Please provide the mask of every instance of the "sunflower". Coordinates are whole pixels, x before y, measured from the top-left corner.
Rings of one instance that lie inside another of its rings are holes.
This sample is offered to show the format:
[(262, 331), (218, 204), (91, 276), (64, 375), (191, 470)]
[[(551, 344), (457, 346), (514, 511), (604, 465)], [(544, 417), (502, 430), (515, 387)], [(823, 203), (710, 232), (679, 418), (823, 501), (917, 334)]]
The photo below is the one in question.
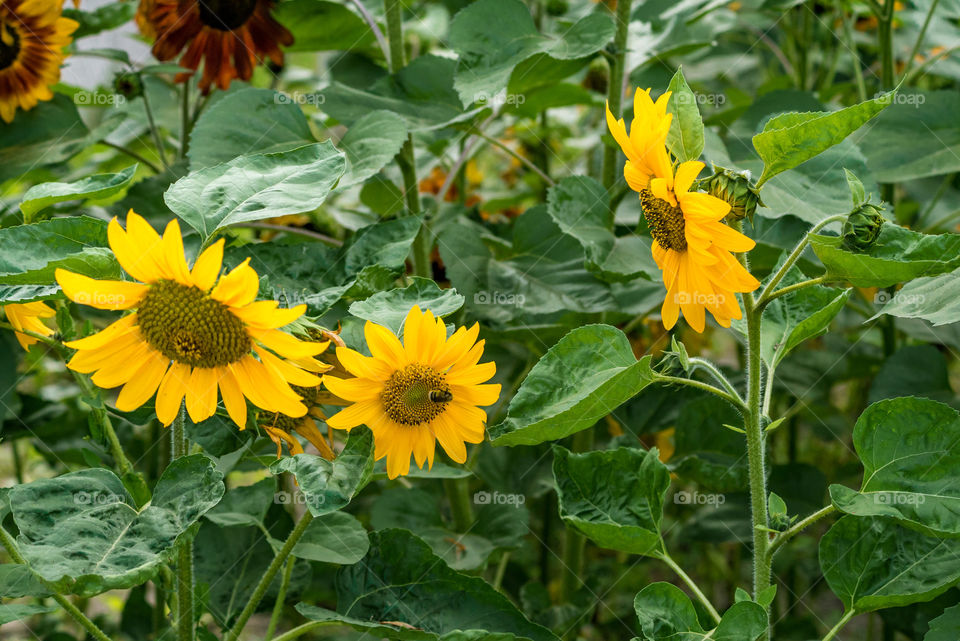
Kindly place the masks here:
[[(158, 35), (152, 50), (158, 60), (165, 61), (173, 59), (186, 48), (180, 60), (180, 66), (196, 71), (203, 61), (204, 68), (199, 87), (204, 94), (208, 93), (214, 81), (221, 90), (226, 90), (235, 77), (247, 82), (252, 76), (254, 66), (266, 56), (276, 65), (282, 65), (284, 57), (279, 45), (290, 46), (293, 42), (293, 35), (271, 16), (274, 0), (142, 0), (142, 3), (153, 3), (153, 8), (149, 15), (150, 29)], [(187, 73), (177, 76), (178, 81), (185, 80)]]
[(496, 402), (500, 393), (500, 384), (483, 384), (496, 373), (495, 362), (478, 364), (483, 352), (484, 341), (477, 342), (479, 326), (460, 328), (448, 338), (443, 320), (414, 305), (406, 317), (402, 343), (389, 329), (371, 322), (365, 324), (365, 338), (372, 355), (367, 357), (347, 347), (338, 347), (336, 355), (341, 365), (357, 378), (345, 379), (329, 375), (324, 375), (324, 384), (333, 394), (353, 403), (326, 421), (329, 427), (347, 430), (365, 423), (375, 435), (375, 460), (385, 458), (390, 479), (409, 473), (411, 453), (421, 469), (425, 461), (432, 467), (437, 440), (453, 461), (466, 462), (465, 442), (480, 443), (484, 437), (486, 414), (479, 406), (489, 406)]
[(681, 311), (692, 328), (701, 333), (705, 326), (705, 310), (709, 311), (721, 326), (729, 327), (731, 320), (743, 317), (735, 294), (754, 290), (760, 285), (731, 252), (747, 252), (755, 246), (754, 241), (722, 222), (730, 210), (730, 204), (714, 196), (691, 190), (705, 163), (687, 160), (674, 168), (674, 161), (664, 145), (671, 121), (666, 112), (666, 94), (653, 104), (648, 91), (636, 93), (634, 119), (628, 136), (623, 120), (616, 120), (607, 109), (607, 120), (612, 134), (628, 158), (623, 172), (630, 187), (639, 193), (639, 199), (653, 239), (652, 250), (653, 258), (662, 272), (667, 293), (661, 311), (664, 326), (669, 330), (675, 325)]
[(224, 240), (219, 240), (201, 253), (191, 270), (187, 267), (178, 220), (169, 222), (162, 237), (141, 217), (130, 210), (125, 231), (115, 217), (108, 226), (108, 241), (120, 265), (139, 282), (96, 280), (58, 268), (54, 274), (66, 296), (75, 302), (106, 310), (136, 310), (89, 337), (66, 343), (77, 351), (67, 365), (76, 372), (93, 373), (92, 382), (105, 389), (123, 385), (115, 404), (120, 411), (132, 411), (147, 402), (156, 392), (156, 416), (166, 426), (176, 418), (183, 399), (193, 422), (205, 420), (216, 412), (218, 388), (228, 415), (242, 429), (246, 426), (246, 398), (261, 409), (295, 417), (304, 416), (308, 409), (290, 385), (318, 386), (323, 366), (312, 358), (326, 349), (327, 343), (304, 342), (279, 329), (298, 319), (305, 310), (305, 305), (279, 310), (277, 301), (255, 301), (260, 279), (247, 259), (220, 279)]
[(66, 55), (61, 50), (71, 42), (71, 35), (79, 26), (77, 22), (62, 17), (62, 0), (1, 0), (0, 5), (0, 118), (7, 123), (12, 122), (18, 106), (26, 111), (36, 106), (39, 101), (51, 100), (53, 95), (49, 87), (59, 81), (61, 65)]
[[(55, 332), (39, 319), (55, 317), (56, 311), (40, 300), (36, 302), (9, 304), (4, 307), (7, 318), (11, 325), (18, 330), (28, 330), (46, 336), (53, 336)], [(37, 343), (39, 339), (17, 331), (15, 335), (19, 343), (24, 350), (28, 350), (31, 345)]]

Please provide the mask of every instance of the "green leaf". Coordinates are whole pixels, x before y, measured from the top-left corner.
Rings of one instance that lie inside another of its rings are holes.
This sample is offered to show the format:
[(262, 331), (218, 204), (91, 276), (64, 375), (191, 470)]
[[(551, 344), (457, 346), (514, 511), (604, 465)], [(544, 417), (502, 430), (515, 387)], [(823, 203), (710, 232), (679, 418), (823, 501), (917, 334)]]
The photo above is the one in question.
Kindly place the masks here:
[(867, 200), (865, 189), (862, 183), (858, 177), (846, 168), (844, 170), (848, 185), (850, 190), (853, 207), (856, 208)]
[(955, 90), (925, 92), (911, 90), (898, 93), (893, 104), (882, 113), (868, 130), (864, 131), (859, 143), (867, 158), (868, 166), (875, 179), (881, 182), (901, 182), (960, 171), (960, 130), (956, 125), (956, 115), (960, 110), (960, 94)]
[(37, 167), (60, 163), (78, 153), (85, 147), (89, 131), (81, 119), (74, 103), (70, 98), (61, 94), (55, 94), (53, 100), (42, 102), (29, 111), (17, 110), (13, 123), (0, 127), (0, 181), (17, 176)]
[(823, 112), (789, 113), (776, 116), (767, 122), (762, 132), (753, 137), (753, 144), (764, 163), (764, 169), (758, 181), (759, 186), (777, 174), (795, 167), (839, 143), (889, 105), (895, 96), (895, 92), (889, 92), (881, 96), (835, 112)]
[(139, 512), (119, 479), (111, 471), (100, 468), (79, 471), (14, 487), (9, 494), (13, 516), (20, 530), (18, 541), (23, 555), (34, 571), (61, 590), (88, 596), (112, 589), (133, 587), (149, 579), (170, 556), (179, 537), (222, 497), (224, 490), (222, 475), (206, 455), (196, 454), (175, 460), (166, 469), (155, 487), (151, 502)]
[(667, 112), (673, 114), (673, 118), (666, 142), (667, 146), (673, 155), (681, 162), (698, 160), (704, 148), (704, 133), (703, 124), (697, 102), (697, 97), (688, 85), (683, 75), (681, 66), (673, 76), (667, 89), (672, 92), (668, 102)]
[(635, 235), (616, 237), (614, 233), (614, 213), (609, 209), (606, 190), (599, 182), (589, 176), (572, 176), (563, 179), (548, 190), (547, 212), (564, 233), (576, 239), (584, 248), (587, 269), (609, 282), (631, 280), (641, 275), (649, 278), (659, 271), (650, 253), (650, 239)]
[(947, 355), (934, 345), (928, 344), (907, 344), (899, 348), (893, 355), (886, 358), (871, 382), (867, 402), (871, 403), (885, 399), (912, 396), (950, 403), (957, 398), (951, 387)]
[(638, 618), (643, 640), (652, 641), (699, 641), (703, 639), (704, 631), (698, 620), (696, 611), (690, 599), (680, 588), (666, 582), (656, 582), (645, 587), (635, 597), (634, 608)]
[(918, 318), (926, 320), (937, 326), (960, 322), (960, 271), (955, 271), (938, 276), (918, 278), (906, 284), (891, 297), (887, 294), (878, 292), (877, 301), (885, 303), (875, 317), (884, 314), (905, 318)]
[(230, 161), (243, 155), (273, 153), (295, 149), (316, 142), (306, 118), (298, 105), (285, 95), (272, 90), (248, 87), (227, 92), (201, 114), (190, 135), (190, 146), (188, 154), (192, 171)]
[[(752, 602), (743, 602), (732, 605), (722, 616), (721, 621), (711, 637), (714, 641), (754, 641), (767, 631), (768, 620), (764, 605)], [(776, 586), (771, 586), (775, 591)]]
[(0, 284), (52, 286), (56, 267), (60, 267), (96, 278), (118, 278), (120, 274), (119, 266), (108, 247), (106, 222), (83, 216), (50, 219), (49, 220), (27, 225), (21, 225), (0, 229), (0, 245), (5, 249), (0, 254)]
[(830, 492), (834, 506), (844, 512), (860, 516), (890, 516), (933, 535), (960, 535), (960, 446), (956, 435), (960, 429), (960, 414), (950, 406), (928, 399), (905, 397), (880, 401), (867, 408), (856, 423), (853, 436), (854, 446), (864, 466), (864, 478), (860, 491), (855, 491), (840, 485), (830, 485)]
[(665, 495), (670, 483), (670, 475), (665, 465), (659, 460), (657, 448), (646, 451), (630, 448), (574, 454), (560, 446), (554, 446), (554, 475), (556, 483), (561, 517), (567, 524), (573, 525), (601, 547), (638, 554), (657, 557), (662, 553), (660, 530)]
[(338, 187), (343, 188), (360, 183), (374, 175), (393, 160), (407, 138), (406, 124), (400, 116), (388, 111), (376, 111), (366, 114), (353, 124), (337, 145), (346, 154), (347, 170)]
[(519, 0), (479, 0), (458, 12), (450, 26), (449, 43), (459, 56), (455, 85), (463, 105), (488, 102), (506, 88), (515, 67), (536, 54), (546, 54), (555, 59), (565, 60), (585, 57), (602, 49), (614, 36), (615, 27), (610, 17), (602, 13), (591, 13), (563, 31), (558, 38), (550, 38), (539, 33), (528, 8)]
[(930, 622), (929, 630), (924, 637), (922, 641), (955, 641), (960, 638), (960, 605), (956, 605), (944, 610), (943, 614)]
[(170, 209), (205, 238), (228, 225), (312, 211), (322, 204), (344, 172), (345, 163), (343, 154), (328, 141), (284, 152), (242, 156), (228, 162), (194, 172), (176, 182), (164, 195), (164, 200)]
[(549, 350), (531, 370), (510, 403), (506, 420), (490, 429), (491, 442), (495, 445), (532, 445), (562, 438), (589, 427), (645, 388), (656, 379), (650, 367), (651, 355), (637, 361), (628, 339), (620, 330), (608, 325), (588, 325), (573, 330)]
[(369, 48), (376, 45), (374, 35), (362, 17), (351, 11), (342, 4), (320, 0), (289, 0), (277, 5), (274, 15), (275, 19), (288, 28), (294, 37), (294, 43), (284, 50), (313, 52), (322, 51), (345, 51)]
[(130, 22), (136, 13), (136, 6), (127, 2), (112, 2), (91, 10), (80, 10), (66, 7), (63, 11), (63, 16), (77, 21), (80, 25), (73, 34), (74, 40), (112, 30)]
[(377, 293), (363, 301), (354, 302), (350, 305), (349, 312), (356, 317), (375, 322), (388, 328), (399, 335), (407, 314), (414, 305), (418, 305), (422, 310), (431, 310), (436, 317), (445, 317), (455, 312), (463, 306), (465, 299), (453, 289), (441, 289), (433, 280), (416, 277), (412, 277), (410, 285), (404, 288)]
[(270, 477), (251, 485), (237, 487), (227, 491), (219, 503), (205, 514), (206, 519), (222, 527), (241, 526), (248, 526), (259, 527), (263, 522), (276, 494), (276, 481)]
[(269, 467), (272, 473), (290, 472), (295, 476), (308, 508), (316, 518), (336, 511), (347, 505), (351, 500), (370, 480), (373, 464), (373, 439), (370, 430), (352, 430), (345, 447), (333, 462), (314, 455), (302, 454), (276, 461)]
[(367, 554), (369, 547), (369, 540), (367, 532), (359, 521), (352, 515), (341, 512), (333, 512), (321, 516), (311, 521), (302, 537), (293, 550), (293, 556), (313, 561), (346, 565), (357, 563)]
[(856, 253), (841, 248), (841, 238), (834, 236), (813, 235), (811, 239), (812, 248), (827, 269), (826, 276), (831, 279), (848, 281), (857, 287), (886, 287), (923, 276), (933, 276), (952, 271), (960, 266), (960, 234), (926, 235), (889, 223), (884, 226), (876, 245), (863, 253)]
[(55, 182), (45, 183), (33, 186), (24, 195), (19, 207), (28, 221), (32, 215), (55, 203), (73, 200), (82, 200), (106, 198), (119, 192), (126, 188), (131, 182), (137, 169), (136, 164), (116, 174), (99, 174), (71, 183), (59, 183)]
[(15, 603), (17, 604), (7, 603), (9, 604), (0, 604), (0, 625), (28, 618), (37, 614), (54, 612), (59, 608), (55, 605), (36, 605)]
[(370, 552), (360, 563), (339, 569), (336, 580), (338, 611), (334, 612), (304, 603), (297, 605), (298, 611), (309, 620), (348, 626), (372, 636), (411, 641), (443, 639), (447, 641), (528, 639), (532, 641), (558, 641), (549, 630), (527, 620), (506, 597), (479, 577), (465, 575), (452, 570), (436, 556), (425, 542), (406, 530), (388, 529), (370, 533)]
[(415, 533), (429, 545), (434, 554), (441, 558), (450, 568), (460, 571), (474, 570), (483, 566), (496, 547), (490, 541), (476, 534), (461, 534), (440, 527), (419, 529)]
[(0, 565), (0, 597), (7, 598), (36, 597), (47, 597), (51, 595), (51, 591), (46, 587), (38, 576), (28, 566), (9, 563)]
[(862, 613), (884, 608), (901, 606), (930, 600), (960, 582), (960, 539), (937, 539), (907, 528), (888, 518), (845, 516), (836, 522), (820, 541), (819, 552), (821, 569), (830, 587), (843, 603), (846, 609)]

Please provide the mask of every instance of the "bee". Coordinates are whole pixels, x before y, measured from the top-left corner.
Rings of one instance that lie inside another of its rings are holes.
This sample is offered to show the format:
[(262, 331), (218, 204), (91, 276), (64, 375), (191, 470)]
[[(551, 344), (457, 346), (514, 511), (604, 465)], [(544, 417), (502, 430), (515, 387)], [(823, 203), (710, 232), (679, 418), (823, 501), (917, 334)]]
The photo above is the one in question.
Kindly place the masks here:
[(430, 401), (437, 403), (445, 403), (451, 401), (453, 397), (452, 393), (448, 390), (431, 390), (428, 395)]

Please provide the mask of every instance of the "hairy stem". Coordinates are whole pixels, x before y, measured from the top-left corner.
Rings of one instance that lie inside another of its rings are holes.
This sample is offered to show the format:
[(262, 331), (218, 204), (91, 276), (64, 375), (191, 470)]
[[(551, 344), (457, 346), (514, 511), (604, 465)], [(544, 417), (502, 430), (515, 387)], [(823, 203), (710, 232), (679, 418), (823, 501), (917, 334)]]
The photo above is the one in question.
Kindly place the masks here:
[(761, 292), (757, 306), (761, 308), (764, 307), (770, 295), (800, 257), (810, 241), (812, 235), (816, 233), (828, 225), (835, 222), (842, 222), (846, 219), (846, 215), (836, 215), (827, 218), (817, 224), (808, 231), (791, 252), (778, 270), (770, 279)]
[(296, 558), (291, 555), (287, 560), (285, 564), (280, 586), (268, 626), (267, 630), (264, 636), (264, 641), (270, 641), (273, 637), (282, 614), (287, 591), (289, 587)]
[(715, 395), (727, 401), (736, 407), (741, 410), (746, 410), (747, 406), (739, 394), (734, 395), (710, 384), (692, 379), (656, 374), (656, 380), (664, 383), (684, 385), (706, 391)]
[[(176, 577), (177, 601), (177, 628), (179, 641), (193, 641), (195, 629), (194, 620), (194, 606), (193, 595), (194, 587), (193, 564), (193, 542), (191, 537), (187, 536), (181, 543), (177, 553), (177, 573)], [(181, 402), (181, 407), (172, 427), (173, 451), (172, 459), (180, 458), (189, 454), (189, 441), (185, 433), (185, 405)]]
[(664, 552), (659, 558), (672, 569), (694, 594), (697, 599), (709, 613), (714, 622), (718, 624), (721, 618), (718, 612), (696, 583), (693, 580), (676, 562), (668, 553)]
[(771, 560), (776, 551), (792, 538), (814, 523), (836, 511), (832, 504), (821, 509), (806, 517), (789, 528), (775, 536), (768, 549), (768, 554)]
[[(616, 30), (613, 44), (614, 50), (610, 66), (610, 73), (607, 104), (609, 109), (615, 118), (619, 119), (622, 114), (622, 100), (625, 62), (627, 47), (632, 0), (618, 0), (615, 14)], [(617, 178), (616, 173), (618, 148), (614, 145), (604, 147), (601, 173), (602, 183), (609, 193)]]

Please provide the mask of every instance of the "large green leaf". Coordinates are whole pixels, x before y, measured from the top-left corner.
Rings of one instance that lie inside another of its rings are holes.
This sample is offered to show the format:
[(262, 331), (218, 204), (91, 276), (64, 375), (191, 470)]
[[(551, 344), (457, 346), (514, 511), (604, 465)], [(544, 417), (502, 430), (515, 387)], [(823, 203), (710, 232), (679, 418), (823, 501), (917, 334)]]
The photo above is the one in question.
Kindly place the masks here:
[(375, 111), (366, 114), (353, 124), (337, 145), (345, 153), (347, 165), (346, 173), (338, 186), (342, 188), (361, 183), (375, 174), (393, 160), (407, 137), (407, 129), (404, 120), (396, 114), (388, 111)]
[(699, 110), (696, 96), (687, 83), (679, 67), (668, 86), (668, 90), (672, 92), (667, 107), (667, 112), (673, 114), (673, 118), (666, 143), (671, 152), (680, 162), (698, 160), (704, 148), (704, 133), (703, 124)]
[(356, 429), (351, 432), (344, 449), (333, 462), (311, 454), (298, 454), (294, 457), (284, 458), (273, 463), (270, 468), (272, 473), (289, 472), (296, 477), (299, 487), (305, 498), (305, 503), (312, 514), (317, 517), (337, 511), (347, 505), (356, 493), (360, 491), (370, 480), (373, 466), (373, 442), (372, 433), (365, 429)]
[(633, 605), (639, 621), (643, 641), (702, 641), (709, 639), (716, 641), (753, 641), (767, 630), (767, 615), (762, 606), (751, 601), (737, 602), (724, 613), (718, 626), (708, 634), (700, 624), (696, 611), (690, 599), (680, 588), (666, 582), (656, 582), (647, 586), (636, 595)]
[(564, 233), (576, 239), (584, 248), (587, 268), (608, 282), (630, 280), (641, 275), (650, 277), (659, 271), (652, 257), (649, 238), (633, 235), (618, 238), (614, 233), (614, 213), (609, 209), (606, 189), (595, 179), (585, 176), (573, 176), (562, 179), (548, 191), (547, 212)]
[(960, 582), (960, 540), (929, 537), (916, 530), (909, 529), (888, 518), (845, 516), (836, 522), (820, 541), (819, 552), (821, 569), (831, 589), (841, 600), (848, 611), (865, 612), (930, 600)]
[(176, 182), (164, 195), (164, 200), (170, 209), (205, 237), (228, 225), (312, 211), (322, 204), (345, 170), (344, 155), (328, 141), (284, 152), (242, 156), (228, 162), (194, 172)]
[(554, 473), (558, 494), (560, 514), (564, 521), (580, 530), (600, 546), (641, 555), (658, 556), (662, 552), (660, 530), (665, 495), (670, 483), (670, 475), (665, 465), (659, 460), (657, 448), (646, 451), (630, 448), (574, 454), (560, 446), (554, 446)]
[(885, 287), (923, 276), (933, 276), (952, 271), (960, 266), (960, 234), (927, 235), (888, 223), (884, 227), (876, 244), (865, 253), (850, 252), (842, 247), (840, 237), (834, 236), (812, 235), (811, 244), (814, 251), (826, 267), (827, 278), (848, 281), (857, 287)]
[(0, 604), (0, 625), (4, 625), (11, 622), (31, 617), (33, 615), (52, 612), (58, 609), (56, 605), (36, 605), (16, 603), (9, 603), (5, 604)]
[(408, 287), (377, 293), (363, 301), (353, 302), (348, 310), (354, 316), (380, 324), (399, 334), (408, 313), (415, 304), (423, 310), (429, 309), (435, 316), (442, 317), (448, 316), (462, 307), (465, 299), (454, 289), (442, 289), (432, 280), (414, 277)]
[(374, 636), (413, 641), (443, 639), (447, 641), (528, 639), (532, 641), (557, 641), (549, 630), (527, 620), (506, 597), (479, 577), (461, 574), (447, 567), (425, 542), (406, 530), (386, 529), (370, 534), (370, 551), (363, 560), (355, 565), (341, 568), (336, 579), (338, 602), (337, 612), (302, 603), (296, 607), (307, 619), (349, 626)]
[(119, 192), (127, 187), (132, 180), (137, 169), (137, 165), (133, 165), (118, 173), (96, 175), (71, 183), (60, 183), (56, 182), (44, 183), (31, 187), (24, 195), (20, 204), (20, 208), (27, 220), (34, 214), (53, 204), (66, 201), (105, 198)]
[(365, 556), (369, 548), (368, 534), (361, 523), (352, 515), (342, 512), (333, 512), (313, 519), (292, 552), (295, 557), (314, 561), (347, 565), (357, 563)]
[(854, 445), (864, 467), (864, 478), (859, 492), (840, 485), (831, 485), (830, 491), (834, 506), (842, 511), (860, 516), (890, 516), (935, 535), (960, 535), (960, 414), (950, 406), (928, 399), (905, 397), (880, 401), (867, 408), (858, 420), (854, 430)]
[(886, 302), (877, 315), (888, 314), (902, 318), (919, 318), (929, 321), (935, 326), (960, 322), (960, 271), (954, 271), (939, 276), (919, 278), (908, 283), (891, 297), (884, 293), (885, 299), (878, 293), (879, 302)]
[[(0, 284), (11, 285), (40, 285), (44, 289), (34, 292), (49, 294), (57, 290), (53, 284), (55, 268), (63, 268), (97, 278), (118, 278), (120, 274), (119, 266), (107, 245), (107, 224), (103, 221), (83, 216), (64, 218), (57, 218), (32, 224), (9, 227), (0, 229), (0, 246), (3, 250), (0, 254)], [(7, 300), (25, 300), (33, 298), (19, 288), (5, 293), (11, 296)]]
[(284, 48), (289, 51), (345, 51), (357, 49), (365, 49), (375, 45), (375, 39), (372, 31), (363, 18), (350, 10), (344, 4), (320, 0), (289, 0), (278, 5), (275, 14), (276, 19), (286, 26), (294, 36), (293, 45)]
[(73, 34), (74, 40), (108, 31), (129, 23), (133, 18), (136, 12), (136, 7), (126, 2), (111, 2), (90, 10), (81, 10), (73, 8), (64, 8), (63, 16), (78, 21), (79, 26)]
[(650, 369), (651, 355), (637, 361), (628, 339), (620, 330), (608, 325), (590, 325), (574, 329), (549, 350), (532, 369), (511, 401), (506, 419), (490, 429), (491, 441), (494, 445), (538, 444), (546, 441), (559, 439), (591, 426), (655, 380), (655, 373)]
[(759, 184), (814, 157), (840, 142), (889, 105), (896, 94), (890, 92), (871, 100), (834, 112), (785, 113), (770, 119), (761, 133), (753, 136), (753, 144), (764, 163), (763, 171), (758, 181)]
[(188, 153), (191, 169), (196, 170), (232, 160), (243, 155), (273, 153), (295, 149), (315, 142), (306, 118), (300, 108), (290, 97), (272, 90), (250, 87), (229, 91), (202, 113), (190, 135), (190, 147)]
[(18, 598), (26, 596), (33, 597), (49, 597), (51, 593), (42, 581), (28, 566), (10, 563), (0, 565), (0, 597), (7, 598)]
[(41, 102), (29, 111), (17, 110), (13, 123), (0, 126), (0, 181), (15, 177), (37, 167), (59, 163), (73, 156), (84, 148), (89, 131), (81, 119), (73, 101), (65, 95), (55, 94), (51, 101)]
[(943, 614), (930, 622), (929, 630), (922, 641), (955, 641), (960, 638), (960, 605), (956, 605), (944, 610)]
[(860, 138), (859, 143), (867, 159), (868, 167), (878, 181), (893, 183), (960, 171), (960, 130), (957, 126), (956, 116), (960, 109), (960, 92), (953, 90), (930, 92), (911, 91), (898, 93), (894, 103), (884, 111)]
[(451, 46), (460, 56), (454, 83), (464, 105), (487, 102), (507, 87), (513, 68), (536, 54), (545, 54), (560, 60), (581, 58), (601, 50), (614, 35), (615, 27), (609, 16), (599, 12), (591, 13), (560, 33), (559, 37), (551, 38), (538, 32), (528, 7), (519, 0), (480, 0), (459, 11), (450, 26), (449, 41)]
[(175, 460), (164, 472), (154, 489), (152, 500), (140, 511), (118, 477), (108, 470), (100, 468), (79, 471), (14, 487), (10, 493), (12, 513), (20, 532), (18, 541), (23, 555), (35, 572), (62, 590), (84, 595), (97, 594), (106, 590), (131, 587), (147, 581), (169, 557), (179, 537), (222, 497), (224, 490), (222, 475), (206, 455), (196, 454)]

